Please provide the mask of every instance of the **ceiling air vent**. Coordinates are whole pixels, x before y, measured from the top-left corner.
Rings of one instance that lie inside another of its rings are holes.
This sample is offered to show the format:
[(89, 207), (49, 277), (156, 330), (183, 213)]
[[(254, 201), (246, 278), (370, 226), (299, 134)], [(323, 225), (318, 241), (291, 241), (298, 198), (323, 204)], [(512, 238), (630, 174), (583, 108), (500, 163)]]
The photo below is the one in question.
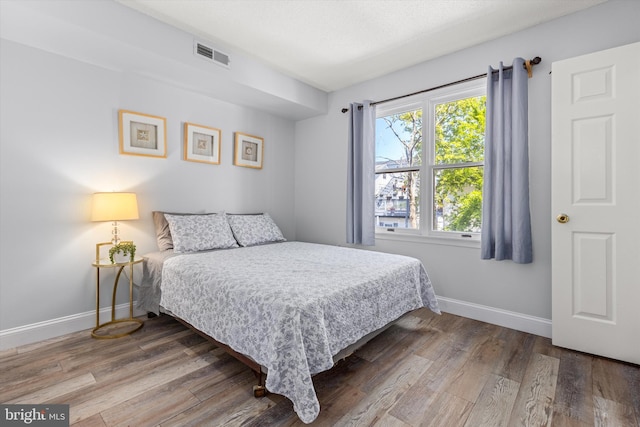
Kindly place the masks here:
[(194, 54), (199, 57), (215, 63), (226, 68), (230, 68), (230, 59), (229, 55), (214, 49), (199, 42), (195, 41), (194, 44)]

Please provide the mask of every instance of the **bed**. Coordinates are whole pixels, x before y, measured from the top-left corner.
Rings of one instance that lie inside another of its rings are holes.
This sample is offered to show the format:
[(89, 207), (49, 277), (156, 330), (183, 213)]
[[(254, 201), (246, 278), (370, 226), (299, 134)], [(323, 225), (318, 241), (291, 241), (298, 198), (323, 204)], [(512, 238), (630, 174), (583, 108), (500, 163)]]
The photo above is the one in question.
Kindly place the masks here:
[[(165, 214), (175, 248), (160, 247), (160, 251), (145, 255), (144, 272), (139, 298), (141, 307), (150, 312), (166, 311), (207, 336), (254, 362), (266, 373), (266, 388), (271, 392), (284, 395), (293, 402), (294, 410), (303, 422), (310, 423), (319, 415), (320, 407), (313, 386), (312, 376), (333, 367), (336, 356), (384, 328), (407, 312), (423, 307), (439, 313), (438, 304), (424, 266), (415, 258), (358, 249), (292, 241), (288, 243), (267, 214), (235, 216), (222, 213), (216, 215), (215, 234), (222, 244), (205, 244), (206, 249), (190, 250), (195, 247), (179, 243), (183, 234), (198, 235), (202, 226), (211, 228), (211, 223), (198, 222), (193, 217)], [(226, 237), (220, 240), (221, 231)]]

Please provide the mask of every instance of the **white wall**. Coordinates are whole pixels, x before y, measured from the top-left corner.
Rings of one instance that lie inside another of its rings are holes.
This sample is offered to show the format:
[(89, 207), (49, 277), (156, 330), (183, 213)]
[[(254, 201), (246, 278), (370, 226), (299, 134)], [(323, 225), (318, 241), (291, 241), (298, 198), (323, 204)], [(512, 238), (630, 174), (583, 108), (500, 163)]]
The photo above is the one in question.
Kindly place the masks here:
[[(135, 191), (138, 197), (141, 220), (120, 223), (122, 237), (135, 240), (140, 255), (156, 249), (151, 210), (252, 212), (269, 211), (288, 239), (295, 239), (293, 194), (294, 122), (263, 112), (222, 101), (136, 74), (112, 70), (50, 53), (3, 39), (0, 46), (0, 162), (0, 331), (95, 311), (95, 272), (91, 265), (96, 243), (110, 240), (111, 224), (90, 223), (90, 195), (97, 191)], [(118, 109), (127, 109), (167, 118), (168, 155), (167, 159), (120, 155), (118, 147)], [(222, 132), (222, 163), (216, 166), (182, 161), (182, 126), (185, 121), (220, 128)], [(233, 134), (236, 130), (264, 137), (264, 169), (258, 170), (233, 166)], [(107, 285), (102, 294), (103, 306), (109, 305), (112, 276), (103, 276)], [(124, 286), (117, 302), (126, 302), (128, 294)], [(85, 328), (91, 326), (94, 317), (89, 316)]]
[(351, 102), (368, 99), (375, 101), (413, 92), (486, 72), (488, 65), (497, 66), (501, 60), (509, 65), (514, 57), (532, 58), (539, 55), (544, 62), (534, 68), (534, 76), (529, 82), (530, 154), (531, 206), (534, 250), (534, 262), (529, 265), (518, 265), (511, 262), (480, 261), (479, 249), (429, 244), (379, 240), (372, 249), (415, 256), (424, 262), (439, 296), (545, 319), (551, 319), (551, 222), (554, 216), (550, 209), (551, 78), (549, 72), (554, 61), (640, 40), (640, 27), (637, 22), (640, 11), (640, 2), (629, 0), (612, 0), (599, 6), (490, 42), (449, 55), (330, 94), (328, 115), (303, 120), (296, 123), (296, 181), (295, 185), (296, 235), (299, 240), (345, 245), (346, 211), (347, 116), (339, 111)]

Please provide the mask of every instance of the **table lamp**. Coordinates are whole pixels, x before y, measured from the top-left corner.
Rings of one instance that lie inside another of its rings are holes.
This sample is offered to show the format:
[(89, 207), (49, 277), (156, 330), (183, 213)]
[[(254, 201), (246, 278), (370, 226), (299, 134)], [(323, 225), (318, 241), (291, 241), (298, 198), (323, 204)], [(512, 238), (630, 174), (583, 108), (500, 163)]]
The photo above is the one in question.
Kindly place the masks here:
[(139, 219), (137, 200), (135, 193), (121, 192), (101, 192), (93, 194), (92, 205), (92, 221), (112, 221), (113, 226), (111, 243), (116, 246), (121, 240), (118, 233), (118, 221)]

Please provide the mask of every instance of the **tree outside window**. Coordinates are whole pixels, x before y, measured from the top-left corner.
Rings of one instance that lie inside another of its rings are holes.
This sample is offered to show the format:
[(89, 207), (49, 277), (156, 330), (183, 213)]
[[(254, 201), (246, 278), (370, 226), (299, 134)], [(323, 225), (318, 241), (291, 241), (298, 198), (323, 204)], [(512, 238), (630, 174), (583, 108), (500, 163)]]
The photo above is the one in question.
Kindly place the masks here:
[[(376, 214), (379, 226), (387, 227), (388, 224), (401, 223), (403, 228), (417, 229), (419, 225), (419, 198), (420, 169), (422, 162), (422, 110), (418, 109), (382, 117), (377, 119), (376, 140)], [(394, 228), (399, 226), (389, 225)]]
[(433, 169), (434, 195), (434, 220), (433, 229), (439, 231), (480, 232), (481, 222), (483, 174), (485, 115), (485, 96), (478, 96), (435, 105), (435, 152)]
[[(376, 124), (376, 185), (375, 189), (377, 226), (384, 230), (399, 230), (404, 229), (422, 234), (445, 233), (479, 233), (481, 224), (485, 113), (485, 99), (483, 87), (476, 84), (471, 97), (469, 89), (444, 96), (426, 96), (421, 100), (388, 108), (379, 108)], [(429, 215), (421, 220), (421, 206)], [(428, 112), (423, 124), (423, 111)]]

